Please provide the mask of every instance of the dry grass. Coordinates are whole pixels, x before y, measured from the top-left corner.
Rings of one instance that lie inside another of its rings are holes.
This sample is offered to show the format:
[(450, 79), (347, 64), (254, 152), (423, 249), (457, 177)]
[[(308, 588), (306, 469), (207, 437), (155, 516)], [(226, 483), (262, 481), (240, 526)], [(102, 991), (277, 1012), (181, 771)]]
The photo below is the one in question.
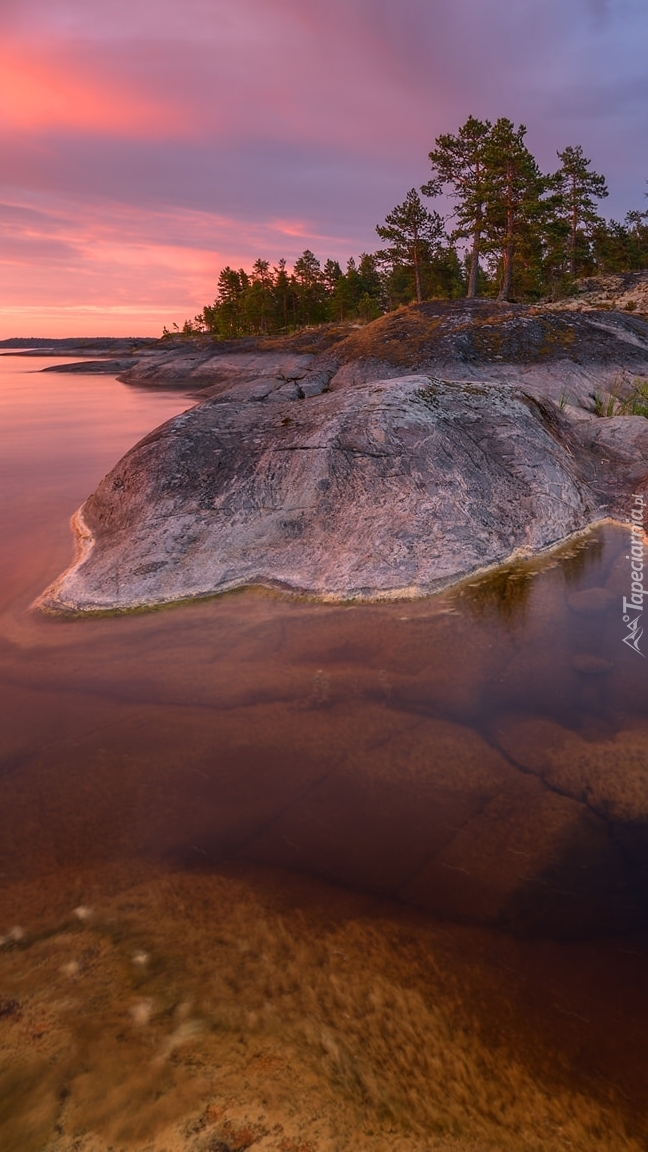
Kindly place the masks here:
[(412, 369), (425, 367), (435, 360), (453, 360), (458, 356), (468, 362), (488, 364), (501, 362), (527, 364), (571, 356), (579, 339), (591, 341), (591, 333), (579, 330), (579, 321), (572, 318), (568, 321), (554, 311), (544, 310), (539, 306), (502, 305), (492, 300), (480, 299), (476, 301), (432, 301), (403, 308), (382, 317), (352, 334), (340, 343), (335, 352), (344, 359), (373, 360)]

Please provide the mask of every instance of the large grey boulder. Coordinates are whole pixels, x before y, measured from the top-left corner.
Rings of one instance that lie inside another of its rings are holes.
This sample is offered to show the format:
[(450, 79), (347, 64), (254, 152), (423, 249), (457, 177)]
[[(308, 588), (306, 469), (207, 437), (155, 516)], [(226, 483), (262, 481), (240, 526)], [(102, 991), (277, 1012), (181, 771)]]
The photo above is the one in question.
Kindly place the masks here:
[[(518, 552), (531, 553), (557, 543), (610, 511), (611, 501), (596, 484), (597, 462), (559, 410), (509, 386), (448, 383), (418, 375), (376, 382), (342, 391), (289, 398), (284, 388), (251, 394), (236, 387), (170, 420), (133, 447), (91, 495), (75, 518), (79, 552), (76, 562), (41, 598), (42, 607), (62, 612), (125, 609), (199, 597), (246, 585), (263, 585), (331, 599), (409, 596), (428, 593)], [(625, 489), (617, 469), (613, 498), (622, 503)]]

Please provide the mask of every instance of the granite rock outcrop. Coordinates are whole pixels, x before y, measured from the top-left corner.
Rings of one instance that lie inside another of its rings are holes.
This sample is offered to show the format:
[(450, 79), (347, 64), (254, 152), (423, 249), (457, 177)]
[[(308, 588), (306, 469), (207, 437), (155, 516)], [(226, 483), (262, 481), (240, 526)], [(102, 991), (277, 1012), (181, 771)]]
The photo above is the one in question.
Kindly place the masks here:
[(618, 398), (648, 381), (648, 322), (629, 313), (568, 313), (483, 301), (429, 302), (397, 311), (365, 326), (333, 326), (283, 339), (233, 342), (179, 341), (143, 350), (121, 378), (137, 385), (182, 386), (201, 403), (148, 435), (121, 460), (73, 518), (79, 552), (73, 566), (41, 597), (41, 606), (53, 611), (120, 610), (193, 598), (254, 584), (330, 599), (409, 597), (430, 593), (483, 568), (551, 547), (603, 518), (625, 518), (633, 493), (645, 492), (648, 481), (648, 424), (644, 415), (601, 415), (605, 390)]
[[(620, 513), (635, 481), (633, 466), (618, 458), (614, 484), (605, 487), (598, 453), (587, 446), (558, 408), (505, 385), (445, 382), (416, 374), (303, 398), (280, 389), (242, 395), (238, 386), (175, 417), (143, 439), (113, 469), (75, 517), (79, 551), (76, 562), (42, 598), (44, 608), (66, 611), (125, 609), (205, 596), (245, 585), (262, 585), (328, 599), (411, 597), (429, 593), (518, 553), (527, 555), (552, 546), (604, 516)], [(622, 484), (624, 468), (633, 481)]]

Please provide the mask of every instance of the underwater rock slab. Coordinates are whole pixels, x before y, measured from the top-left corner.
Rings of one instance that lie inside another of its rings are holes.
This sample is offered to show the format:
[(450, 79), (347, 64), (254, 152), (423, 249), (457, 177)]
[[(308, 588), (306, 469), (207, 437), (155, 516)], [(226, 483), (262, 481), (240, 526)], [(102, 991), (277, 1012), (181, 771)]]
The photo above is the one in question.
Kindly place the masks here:
[(500, 725), (497, 735), (497, 743), (504, 753), (526, 770), (537, 774), (552, 788), (587, 805), (606, 820), (640, 824), (648, 824), (648, 727), (642, 724), (622, 730), (606, 739), (588, 740), (546, 718), (519, 719), (515, 718)]
[(168, 421), (131, 449), (88, 499), (74, 519), (79, 554), (74, 564), (40, 599), (41, 608), (77, 612), (134, 608), (205, 596), (243, 586), (260, 585), (330, 599), (406, 597), (428, 593), (519, 552), (529, 554), (559, 542), (602, 516), (600, 498), (583, 478), (585, 451), (558, 410), (508, 386), (449, 383), (418, 374), (304, 398), (258, 399), (225, 392)]

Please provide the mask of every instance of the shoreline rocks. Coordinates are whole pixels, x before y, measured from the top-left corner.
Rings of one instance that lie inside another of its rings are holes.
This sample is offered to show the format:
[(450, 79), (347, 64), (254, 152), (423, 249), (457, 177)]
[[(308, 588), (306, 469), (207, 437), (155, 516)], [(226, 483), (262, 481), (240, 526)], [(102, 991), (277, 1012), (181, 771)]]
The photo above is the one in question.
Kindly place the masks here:
[(330, 390), (336, 391), (382, 379), (420, 373), (448, 380), (507, 383), (537, 396), (592, 411), (592, 391), (607, 396), (612, 388), (625, 395), (636, 376), (648, 376), (648, 320), (640, 316), (607, 310), (568, 310), (555, 305), (520, 305), (480, 299), (451, 301), (433, 300), (389, 313), (366, 325), (327, 325), (285, 337), (253, 338), (222, 342), (208, 337), (164, 343), (142, 352), (134, 366), (121, 374), (120, 380), (134, 385), (189, 387), (202, 397), (216, 394), (224, 388), (263, 377), (294, 379), (322, 371), (328, 373)]

